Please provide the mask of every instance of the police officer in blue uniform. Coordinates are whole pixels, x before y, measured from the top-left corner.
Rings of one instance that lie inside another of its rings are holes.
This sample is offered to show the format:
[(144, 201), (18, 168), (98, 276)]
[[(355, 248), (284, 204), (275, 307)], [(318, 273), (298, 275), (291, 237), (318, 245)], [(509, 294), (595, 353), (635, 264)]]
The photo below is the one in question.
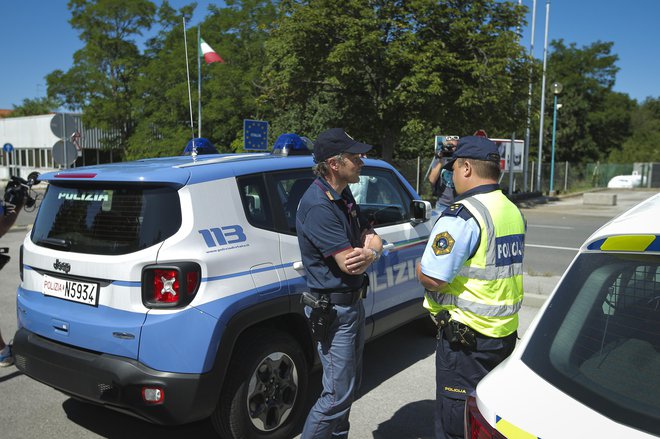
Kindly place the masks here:
[(296, 215), (297, 233), (308, 286), (315, 305), (305, 307), (323, 369), (323, 391), (307, 417), (301, 439), (344, 438), (348, 437), (350, 409), (361, 380), (362, 357), (364, 342), (365, 311), (361, 299), (366, 293), (368, 282), (366, 271), (371, 264), (378, 259), (382, 251), (382, 241), (361, 215), (348, 184), (358, 182), (364, 156), (373, 146), (356, 141), (339, 128), (332, 128), (321, 133), (314, 143), (314, 171), (317, 177), (302, 197)]
[(444, 167), (453, 171), (453, 180), (457, 195), (455, 202), (446, 209), (434, 226), (417, 271), (418, 278), (426, 289), (424, 305), (431, 313), (439, 327), (436, 351), (436, 405), (435, 438), (464, 438), (464, 401), (483, 377), (513, 351), (517, 337), (518, 312), (522, 303), (522, 269), (525, 226), (524, 218), (516, 206), (507, 199), (498, 186), (500, 171), (497, 146), (485, 137), (468, 136), (460, 139), (452, 158)]

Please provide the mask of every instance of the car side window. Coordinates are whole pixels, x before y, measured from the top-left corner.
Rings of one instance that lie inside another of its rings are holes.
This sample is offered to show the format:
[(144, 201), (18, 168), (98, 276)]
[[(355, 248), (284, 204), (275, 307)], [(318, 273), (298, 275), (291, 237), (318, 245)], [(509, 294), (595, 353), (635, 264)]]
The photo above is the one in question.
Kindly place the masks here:
[(238, 178), (238, 185), (246, 217), (248, 221), (252, 226), (265, 229), (274, 230), (272, 210), (268, 198), (265, 181), (262, 175), (258, 174)]
[(268, 187), (271, 192), (271, 197), (274, 202), (274, 209), (278, 211), (277, 216), (285, 219), (276, 221), (276, 230), (283, 233), (292, 234), (296, 234), (296, 213), (301, 198), (305, 192), (310, 186), (315, 178), (310, 169), (295, 169), (280, 172), (270, 173), (267, 175)]
[(361, 172), (359, 182), (348, 184), (363, 215), (374, 227), (400, 223), (408, 221), (410, 217), (410, 205), (412, 198), (401, 184), (399, 178), (393, 173), (384, 169), (364, 167)]

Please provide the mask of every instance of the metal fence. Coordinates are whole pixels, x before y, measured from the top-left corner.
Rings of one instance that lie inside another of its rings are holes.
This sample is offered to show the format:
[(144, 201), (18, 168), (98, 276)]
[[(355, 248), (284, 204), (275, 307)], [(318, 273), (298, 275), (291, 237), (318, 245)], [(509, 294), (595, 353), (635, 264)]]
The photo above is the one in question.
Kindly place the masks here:
[[(555, 194), (576, 192), (607, 187), (609, 182), (614, 176), (640, 174), (643, 187), (651, 187), (651, 163), (622, 164), (596, 163), (588, 163), (584, 164), (567, 162), (556, 162), (554, 170), (553, 190)], [(500, 182), (501, 186), (505, 192), (509, 194), (509, 186), (513, 187), (510, 193), (539, 192), (546, 194), (550, 193), (550, 183), (551, 167), (549, 163), (541, 165), (541, 189), (537, 188), (537, 168), (536, 163), (532, 161), (529, 166), (527, 178), (527, 190), (525, 191), (525, 181), (523, 173), (514, 173), (512, 180), (507, 172), (503, 172)], [(432, 158), (420, 157), (416, 159), (395, 160), (391, 163), (408, 181), (425, 200), (432, 200), (432, 188), (427, 178)]]

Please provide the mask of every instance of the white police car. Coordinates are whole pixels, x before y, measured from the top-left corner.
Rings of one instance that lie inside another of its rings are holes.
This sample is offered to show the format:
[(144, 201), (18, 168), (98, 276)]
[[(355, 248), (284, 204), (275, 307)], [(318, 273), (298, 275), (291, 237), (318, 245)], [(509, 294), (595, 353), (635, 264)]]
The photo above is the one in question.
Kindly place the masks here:
[(618, 438), (647, 438), (660, 436), (660, 221), (660, 193), (604, 225), (586, 241), (551, 296), (542, 308), (513, 355), (494, 370), (477, 386), (476, 397), (469, 398), (466, 407), (466, 438)]
[[(34, 225), (21, 248), (21, 281), (17, 295), (18, 329), (13, 344), (16, 366), (25, 374), (74, 397), (96, 403), (161, 424), (181, 424), (209, 417), (222, 437), (290, 438), (304, 416), (309, 370), (318, 362), (298, 297), (306, 288), (295, 228), (295, 214), (299, 198), (313, 180), (311, 157), (255, 153), (172, 157), (65, 170), (40, 176), (49, 184)], [(361, 180), (354, 188), (361, 207), (385, 242), (385, 254), (370, 270), (371, 290), (365, 300), (368, 337), (375, 337), (425, 314), (421, 304), (423, 291), (415, 276), (415, 265), (421, 257), (432, 226), (430, 207), (392, 166), (382, 161), (366, 159)]]

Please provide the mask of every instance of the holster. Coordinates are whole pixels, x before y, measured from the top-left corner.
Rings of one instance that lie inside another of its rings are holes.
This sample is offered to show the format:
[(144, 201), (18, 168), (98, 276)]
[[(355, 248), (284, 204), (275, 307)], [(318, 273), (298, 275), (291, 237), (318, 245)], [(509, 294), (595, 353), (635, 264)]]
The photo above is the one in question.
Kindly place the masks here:
[(448, 311), (444, 310), (432, 317), (439, 329), (438, 334), (438, 338), (444, 336), (447, 341), (451, 344), (458, 343), (462, 346), (470, 348), (476, 348), (476, 332), (466, 325), (455, 320), (452, 320)]
[(317, 308), (312, 308), (312, 310), (309, 319), (310, 328), (312, 333), (312, 337), (315, 342), (323, 342), (327, 340), (330, 333), (330, 329), (332, 325), (337, 317), (337, 311), (329, 302), (326, 306), (321, 306)]

